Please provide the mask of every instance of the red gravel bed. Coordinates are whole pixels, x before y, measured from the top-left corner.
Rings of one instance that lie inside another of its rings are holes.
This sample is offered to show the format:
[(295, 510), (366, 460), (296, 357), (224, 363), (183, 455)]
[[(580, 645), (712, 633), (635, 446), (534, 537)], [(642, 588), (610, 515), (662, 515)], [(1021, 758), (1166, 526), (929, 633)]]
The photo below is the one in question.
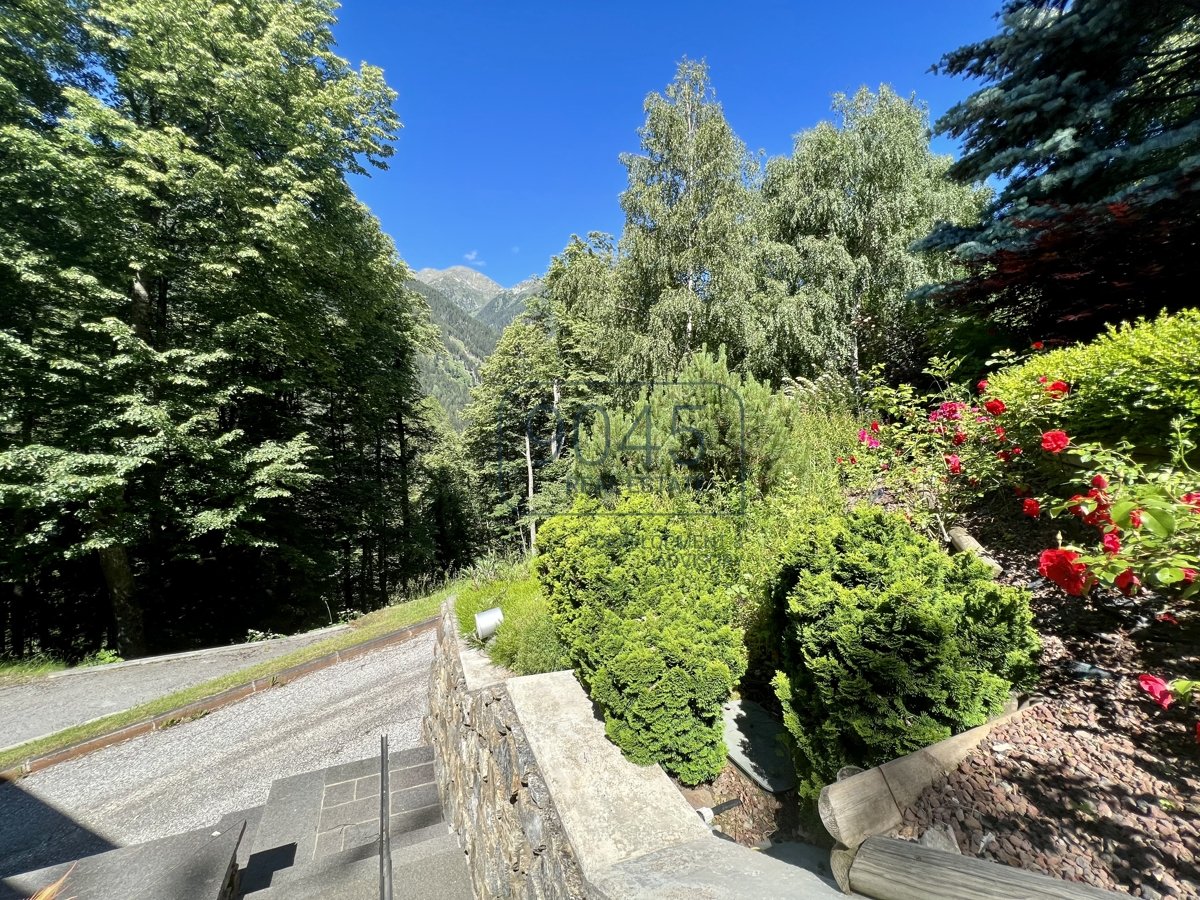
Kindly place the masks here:
[(948, 777), (928, 789), (907, 813), (901, 836), (917, 838), (933, 824), (950, 825), (962, 853), (1146, 898), (1200, 898), (1200, 748), (1195, 741), (1200, 705), (1163, 711), (1139, 688), (1136, 677), (1144, 671), (1164, 677), (1200, 677), (1200, 616), (1173, 610), (1178, 626), (1155, 618), (1166, 609), (1164, 598), (1146, 594), (1132, 602), (1105, 592), (1088, 599), (1069, 598), (1036, 575), (1037, 549), (1054, 545), (1053, 532), (1035, 522), (1017, 532), (982, 519), (968, 526), (1005, 567), (1003, 580), (1032, 588), (1037, 626), (1044, 641), (1037, 703), (998, 729)]

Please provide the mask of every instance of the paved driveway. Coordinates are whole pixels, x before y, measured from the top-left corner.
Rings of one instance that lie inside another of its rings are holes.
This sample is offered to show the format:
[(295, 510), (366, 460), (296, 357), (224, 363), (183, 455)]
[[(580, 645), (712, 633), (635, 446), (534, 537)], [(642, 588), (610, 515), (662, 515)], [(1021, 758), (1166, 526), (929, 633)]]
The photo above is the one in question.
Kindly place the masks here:
[(337, 626), (274, 640), (229, 646), (160, 657), (153, 657), (93, 668), (72, 670), (37, 678), (28, 682), (0, 685), (0, 750), (135, 706), (159, 697), (285, 654), (299, 648), (333, 636), (349, 626)]
[(428, 705), (428, 684), (434, 636), (432, 632), (319, 671), (191, 721), (50, 768), (13, 783), (0, 783), (0, 877), (99, 851), (215, 824), (223, 814), (265, 803), (272, 780), (378, 754), (379, 734), (388, 733), (390, 749), (399, 750), (421, 745), (420, 726)]

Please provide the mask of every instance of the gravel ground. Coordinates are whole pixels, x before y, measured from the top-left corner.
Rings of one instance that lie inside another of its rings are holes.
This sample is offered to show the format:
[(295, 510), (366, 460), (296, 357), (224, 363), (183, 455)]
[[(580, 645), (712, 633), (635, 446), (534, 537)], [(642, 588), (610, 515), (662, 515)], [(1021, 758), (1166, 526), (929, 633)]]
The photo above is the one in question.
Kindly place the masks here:
[(332, 636), (345, 628), (327, 629), (267, 641), (214, 648), (193, 653), (138, 660), (90, 669), (75, 670), (8, 684), (0, 684), (0, 748), (11, 747), (97, 718), (128, 709), (156, 698), (239, 670), (276, 657)]
[(17, 782), (0, 784), (0, 878), (113, 847), (146, 841), (214, 824), (226, 813), (265, 803), (272, 780), (378, 754), (378, 735), (387, 732), (392, 751), (421, 745), (420, 726), (426, 710), (434, 634), (428, 633), (399, 644), (317, 672), (194, 720), (58, 765)]
[(979, 520), (969, 527), (1005, 567), (1004, 580), (1031, 587), (1037, 626), (1045, 641), (1038, 690), (1043, 700), (1000, 728), (952, 774), (926, 791), (907, 815), (901, 836), (916, 838), (932, 825), (949, 826), (962, 852), (1153, 900), (1200, 897), (1200, 747), (1196, 742), (1196, 708), (1161, 711), (1137, 685), (1138, 674), (1196, 677), (1200, 669), (1200, 615), (1172, 609), (1178, 624), (1156, 618), (1168, 609), (1163, 598), (1146, 593), (1130, 601), (1111, 592), (1098, 592), (1090, 599), (1071, 598), (1041, 580), (1036, 573), (1037, 550), (1054, 545), (1053, 525), (1027, 522), (1019, 529)]

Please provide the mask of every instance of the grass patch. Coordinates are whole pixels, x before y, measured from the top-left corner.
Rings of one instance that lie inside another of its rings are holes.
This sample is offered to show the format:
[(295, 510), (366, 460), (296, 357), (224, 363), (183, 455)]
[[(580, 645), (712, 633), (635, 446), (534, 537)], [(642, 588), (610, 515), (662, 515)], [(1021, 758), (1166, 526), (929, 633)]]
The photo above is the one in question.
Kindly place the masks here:
[(506, 566), (496, 573), (470, 579), (457, 590), (456, 613), (460, 630), (472, 643), (476, 643), (474, 617), (476, 613), (497, 606), (503, 610), (505, 620), (484, 649), (495, 663), (523, 675), (545, 673), (570, 667), (549, 615), (548, 603), (535, 576), (531, 572), (527, 560)]
[(126, 710), (31, 741), (0, 753), (0, 771), (13, 767), (28, 759), (45, 755), (209, 697), (254, 680), (274, 675), (286, 669), (365, 642), (436, 615), (442, 603), (459, 583), (452, 583), (428, 596), (387, 607), (363, 616), (350, 623), (350, 630), (276, 658), (156, 699)]
[(0, 684), (10, 681), (23, 680), (49, 674), (55, 672), (64, 670), (69, 667), (63, 660), (41, 654), (24, 659), (17, 660), (9, 659), (0, 659)]

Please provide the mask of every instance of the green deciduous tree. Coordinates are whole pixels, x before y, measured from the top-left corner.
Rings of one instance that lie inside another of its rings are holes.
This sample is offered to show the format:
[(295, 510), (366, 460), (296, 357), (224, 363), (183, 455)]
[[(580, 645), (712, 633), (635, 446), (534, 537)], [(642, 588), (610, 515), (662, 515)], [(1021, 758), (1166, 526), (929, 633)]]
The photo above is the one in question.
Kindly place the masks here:
[(731, 130), (709, 84), (706, 64), (684, 59), (665, 95), (651, 94), (645, 102), (646, 121), (641, 130), (642, 153), (622, 156), (630, 181), (620, 200), (627, 219), (621, 242), (622, 261), (616, 300), (627, 338), (621, 366), (623, 377), (642, 379), (672, 373), (691, 350), (724, 344), (736, 365), (745, 357), (755, 325), (748, 299), (752, 282), (747, 264), (755, 166), (744, 145)]
[(978, 189), (959, 186), (946, 176), (952, 160), (932, 153), (926, 108), (883, 85), (876, 94), (862, 87), (854, 96), (837, 95), (833, 104), (840, 121), (824, 123), (797, 136), (793, 156), (770, 160), (763, 188), (762, 221), (758, 246), (759, 307), (771, 324), (763, 329), (766, 339), (752, 358), (753, 369), (778, 381), (785, 376), (810, 376), (831, 370), (852, 374), (880, 362), (904, 369), (915, 363), (925, 329), (921, 310), (909, 295), (916, 288), (949, 277), (954, 271), (946, 255), (913, 253), (910, 246), (939, 222), (964, 222), (977, 216), (985, 195)]

